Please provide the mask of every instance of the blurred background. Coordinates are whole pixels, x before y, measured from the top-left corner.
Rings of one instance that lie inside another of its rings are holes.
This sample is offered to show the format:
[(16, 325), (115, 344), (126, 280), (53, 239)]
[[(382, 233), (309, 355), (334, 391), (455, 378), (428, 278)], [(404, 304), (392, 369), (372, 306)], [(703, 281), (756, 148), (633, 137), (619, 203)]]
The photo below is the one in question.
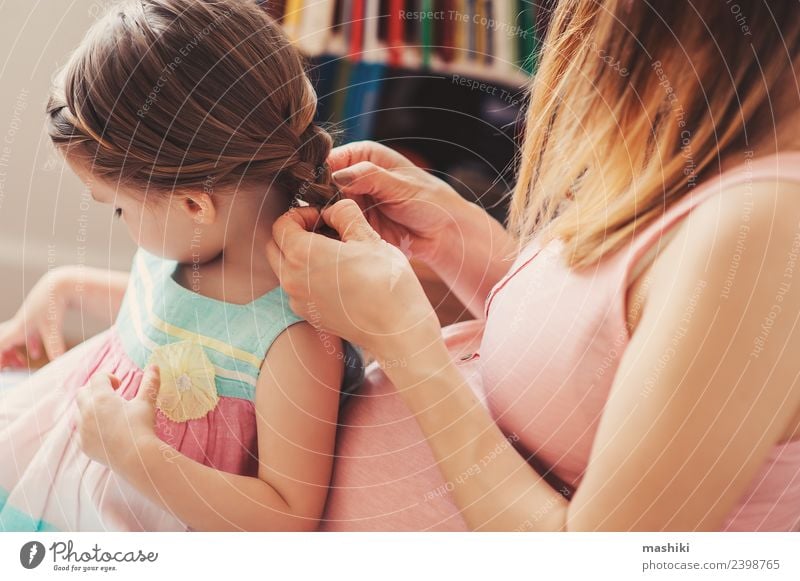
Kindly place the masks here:
[[(63, 264), (79, 264), (128, 270), (135, 249), (122, 223), (112, 219), (112, 208), (92, 202), (82, 184), (56, 154), (44, 132), (44, 112), (51, 80), (93, 21), (103, 14), (109, 3), (95, 0), (43, 1), (14, 1), (0, 3), (0, 147), (0, 317), (4, 321), (14, 314), (28, 290), (50, 267)], [(68, 320), (68, 331), (72, 342), (99, 330), (111, 322), (83, 320), (79, 315)]]

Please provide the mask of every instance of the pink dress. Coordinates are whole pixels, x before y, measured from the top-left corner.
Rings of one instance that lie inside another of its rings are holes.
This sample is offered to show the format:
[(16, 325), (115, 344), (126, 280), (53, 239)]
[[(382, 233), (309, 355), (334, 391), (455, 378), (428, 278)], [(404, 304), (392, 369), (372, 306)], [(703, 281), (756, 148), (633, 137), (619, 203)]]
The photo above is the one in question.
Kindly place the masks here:
[(107, 467), (90, 459), (79, 449), (75, 425), (76, 413), (75, 396), (94, 373), (113, 373), (120, 381), (119, 394), (129, 400), (137, 393), (145, 365), (156, 358), (161, 370), (161, 394), (167, 396), (158, 405), (156, 428), (165, 455), (180, 453), (220, 471), (256, 477), (258, 452), (254, 402), (256, 382), (264, 356), (275, 338), (288, 326), (302, 320), (288, 308), (288, 299), (279, 287), (246, 305), (227, 303), (199, 295), (179, 285), (172, 277), (176, 262), (158, 258), (140, 249), (136, 255), (124, 301), (114, 327), (73, 349), (8, 391), (0, 392), (0, 531), (187, 531), (185, 524), (131, 487)]
[[(662, 235), (701, 203), (722, 203), (721, 192), (733, 185), (762, 180), (800, 180), (800, 152), (760, 159), (707, 181), (667, 211), (663, 217), (640, 234), (631, 245), (591, 268), (574, 271), (563, 265), (558, 242), (541, 247), (534, 241), (521, 252), (505, 277), (493, 289), (486, 301), (486, 321), (462, 323), (443, 332), (455, 359), (501, 429), (527, 456), (531, 454), (561, 482), (573, 490), (579, 486), (618, 364), (630, 340), (626, 327), (626, 296), (633, 267), (644, 254), (660, 242)], [(445, 482), (417, 424), (382, 373), (372, 368), (366, 388), (352, 400), (342, 416), (334, 475), (323, 530), (466, 530), (465, 524), (449, 494), (454, 484)], [(774, 446), (757, 475), (721, 527), (728, 531), (788, 531), (800, 528), (800, 439)]]

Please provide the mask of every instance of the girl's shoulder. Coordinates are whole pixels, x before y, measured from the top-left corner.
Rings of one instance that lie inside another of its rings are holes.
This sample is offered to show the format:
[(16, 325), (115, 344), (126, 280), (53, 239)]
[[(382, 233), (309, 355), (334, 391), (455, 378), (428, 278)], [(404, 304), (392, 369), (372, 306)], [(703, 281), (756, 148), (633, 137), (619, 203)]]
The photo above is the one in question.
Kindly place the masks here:
[(288, 297), (281, 287), (276, 287), (248, 304), (235, 304), (204, 296), (178, 283), (173, 277), (178, 262), (156, 256), (140, 248), (134, 257), (129, 285), (117, 325), (128, 351), (140, 365), (144, 366), (152, 353), (167, 345), (179, 342), (187, 342), (201, 346), (211, 363), (216, 368), (218, 389), (250, 399), (266, 353), (278, 337), (289, 327), (303, 321), (290, 307)]

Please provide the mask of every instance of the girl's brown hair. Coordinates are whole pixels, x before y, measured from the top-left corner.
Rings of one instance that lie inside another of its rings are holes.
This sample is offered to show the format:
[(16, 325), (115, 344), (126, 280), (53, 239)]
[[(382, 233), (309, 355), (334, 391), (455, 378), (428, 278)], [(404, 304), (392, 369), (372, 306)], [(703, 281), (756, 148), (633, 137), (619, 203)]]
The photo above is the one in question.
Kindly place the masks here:
[(631, 237), (733, 156), (740, 155), (775, 131), (774, 102), (776, 95), (799, 91), (797, 86), (777, 87), (797, 63), (800, 52), (800, 6), (797, 0), (697, 0), (652, 3), (638, 0), (559, 0), (554, 12), (539, 70), (533, 82), (518, 182), (511, 204), (510, 226), (525, 242), (537, 233), (564, 241), (568, 262), (576, 267), (589, 265), (626, 244)]
[(156, 191), (185, 191), (232, 186), (247, 183), (278, 186), (290, 198), (295, 196), (320, 206), (336, 195), (326, 160), (333, 143), (328, 133), (313, 122), (317, 98), (304, 70), (302, 61), (278, 25), (255, 2), (242, 0), (133, 0), (115, 5), (92, 29), (66, 65), (48, 103), (48, 132), (53, 142), (71, 159), (79, 160), (98, 178)]

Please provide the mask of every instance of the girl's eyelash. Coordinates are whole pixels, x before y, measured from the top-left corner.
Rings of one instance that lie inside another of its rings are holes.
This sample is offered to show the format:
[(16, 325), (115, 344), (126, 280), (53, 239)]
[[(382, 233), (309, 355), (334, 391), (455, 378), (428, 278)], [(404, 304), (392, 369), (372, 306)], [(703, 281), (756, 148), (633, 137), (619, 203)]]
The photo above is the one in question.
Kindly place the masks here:
[(116, 208), (114, 212), (114, 214), (116, 218), (120, 218), (122, 215), (122, 209), (120, 208)]

